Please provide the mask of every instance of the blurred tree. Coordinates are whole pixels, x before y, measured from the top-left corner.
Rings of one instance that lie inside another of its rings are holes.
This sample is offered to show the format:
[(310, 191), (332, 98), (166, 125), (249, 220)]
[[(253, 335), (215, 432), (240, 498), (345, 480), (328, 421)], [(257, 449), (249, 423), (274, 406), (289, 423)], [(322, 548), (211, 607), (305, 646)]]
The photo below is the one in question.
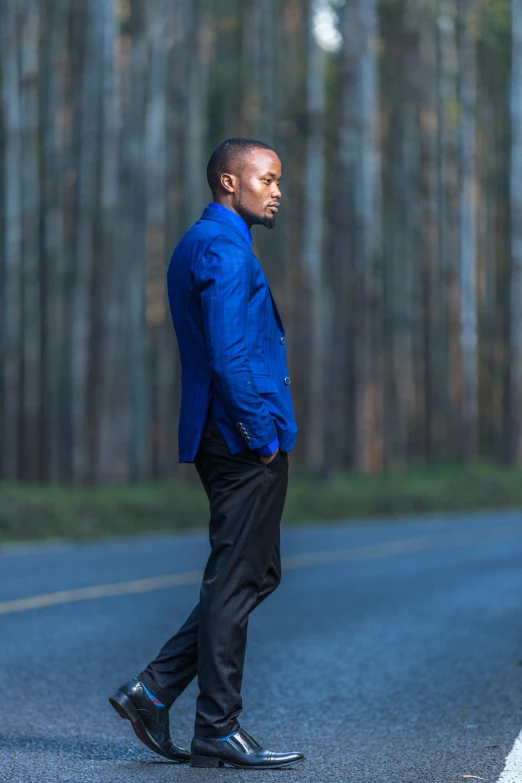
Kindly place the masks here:
[(113, 0), (97, 0), (96, 13), (103, 22), (100, 49), (102, 68), (101, 136), (100, 140), (101, 172), (99, 188), (99, 218), (100, 244), (97, 256), (98, 269), (97, 312), (99, 319), (99, 341), (96, 354), (98, 361), (98, 381), (96, 389), (97, 428), (95, 446), (94, 476), (96, 483), (101, 481), (110, 474), (115, 482), (128, 480), (127, 466), (128, 418), (128, 386), (125, 382), (127, 359), (124, 338), (125, 321), (124, 304), (127, 279), (118, 260), (120, 233), (119, 229), (120, 209), (119, 199), (120, 153), (123, 129), (122, 123), (121, 82), (122, 33), (119, 16), (122, 7)]
[(23, 379), (22, 375), (23, 317), (22, 301), (23, 297), (22, 273), (23, 267), (22, 232), (22, 117), (21, 78), (18, 54), (19, 48), (19, 13), (15, 3), (9, 1), (3, 9), (3, 21), (0, 27), (3, 121), (4, 192), (2, 202), (4, 206), (4, 244), (2, 257), (4, 269), (2, 277), (3, 289), (1, 298), (2, 310), (2, 422), (2, 445), (0, 452), (2, 463), (2, 476), (11, 479), (20, 479), (24, 477), (24, 460), (23, 443), (20, 438), (23, 415)]
[(444, 315), (442, 309), (442, 281), (439, 273), (441, 236), (440, 227), (441, 219), (440, 181), (439, 127), (440, 115), (438, 97), (437, 62), (436, 9), (431, 0), (423, 0), (419, 12), (420, 48), (423, 97), (420, 103), (421, 133), (421, 211), (423, 270), (424, 348), (424, 370), (425, 422), (424, 426), (425, 454), (429, 461), (440, 454), (440, 434), (444, 432), (445, 392), (447, 380), (447, 370), (444, 360), (445, 353), (444, 348), (446, 336)]
[[(89, 407), (90, 370), (93, 354), (92, 325), (92, 282), (95, 253), (97, 194), (99, 183), (100, 154), (98, 125), (101, 106), (102, 59), (97, 56), (98, 38), (101, 32), (101, 19), (91, 2), (85, 5), (83, 19), (85, 34), (82, 57), (80, 96), (81, 126), (82, 130), (78, 164), (78, 198), (76, 244), (75, 251), (76, 264), (73, 292), (73, 315), (71, 323), (71, 341), (72, 473), (74, 482), (81, 485), (92, 478), (89, 430), (92, 412)], [(55, 99), (49, 104), (49, 140), (55, 140), (52, 125), (63, 101), (65, 92), (63, 68), (67, 55), (67, 2), (54, 3), (52, 15), (48, 17), (53, 30), (49, 31), (50, 57), (56, 58), (49, 72), (49, 92)], [(54, 330), (49, 329), (48, 337), (52, 352), (46, 364), (52, 384), (61, 378), (58, 370), (60, 358), (58, 337), (65, 332), (61, 300), (53, 303), (52, 284), (48, 290), (49, 322), (52, 323), (53, 315), (61, 319)], [(50, 253), (49, 261), (54, 265), (63, 263), (63, 229), (60, 203), (53, 199), (49, 206), (52, 211), (48, 222)], [(57, 479), (60, 475), (59, 463), (56, 459), (60, 453), (60, 444), (51, 442), (52, 478)], [(54, 165), (49, 172), (48, 186), (52, 194), (60, 158), (58, 149), (50, 159)], [(59, 432), (59, 414), (50, 415), (50, 433)], [(59, 390), (50, 394), (50, 412), (60, 397)]]
[(509, 456), (512, 464), (518, 464), (522, 458), (522, 418), (521, 414), (522, 380), (522, 193), (522, 14), (522, 0), (512, 0), (512, 60), (511, 83), (511, 167), (510, 188), (511, 210), (511, 258), (510, 281), (510, 357), (509, 369), (510, 373), (509, 418)]
[(0, 478), (77, 483), (138, 481), (171, 475), (194, 476), (189, 466), (177, 465), (177, 431), (181, 376), (165, 289), (165, 272), (173, 246), (210, 199), (204, 171), (211, 151), (227, 136), (253, 135), (273, 145), (283, 161), (283, 199), (276, 232), (254, 231), (254, 246), (284, 317), (293, 398), (299, 429), (294, 458), (329, 476), (345, 466), (372, 472), (386, 465), (485, 454), (521, 462), (522, 328), (520, 318), (520, 106), (520, 0), (281, 0), (193, 0), (5, 0), (0, 11), (0, 238)]
[(37, 481), (42, 469), (41, 437), (42, 417), (41, 400), (42, 396), (41, 377), (41, 331), (40, 220), (41, 196), (39, 162), (40, 133), (39, 88), (38, 78), (39, 66), (40, 5), (38, 0), (24, 0), (16, 5), (21, 6), (20, 67), (20, 99), (22, 174), (23, 286), (22, 311), (24, 315), (23, 332), (23, 370), (21, 436), (22, 449), (24, 456), (24, 474), (30, 480)]
[(310, 314), (307, 335), (310, 348), (308, 353), (307, 372), (309, 387), (307, 418), (309, 425), (304, 435), (306, 440), (305, 454), (308, 464), (317, 470), (324, 465), (324, 437), (325, 415), (324, 383), (327, 369), (324, 364), (325, 348), (330, 335), (324, 333), (327, 326), (327, 296), (323, 266), (325, 166), (325, 141), (324, 132), (325, 110), (325, 57), (316, 37), (315, 29), (317, 2), (308, 0), (306, 17), (307, 33), (307, 135), (307, 143), (304, 170), (303, 210), (306, 218), (303, 222), (302, 259), (307, 291), (307, 307)]
[(437, 70), (438, 160), (439, 245), (440, 303), (441, 330), (439, 334), (440, 350), (440, 369), (445, 380), (443, 387), (443, 413), (436, 436), (441, 452), (446, 456), (449, 451), (458, 451), (461, 396), (461, 365), (459, 331), (460, 319), (459, 272), (459, 234), (458, 211), (459, 199), (458, 124), (459, 110), (458, 91), (457, 4), (457, 0), (437, 0)]
[(420, 15), (417, 0), (402, 3), (384, 4), (381, 10), (383, 53), (381, 66), (382, 96), (383, 230), (385, 240), (382, 244), (384, 297), (381, 317), (384, 351), (383, 383), (387, 391), (384, 401), (384, 458), (387, 465), (401, 463), (410, 454), (424, 454), (424, 347), (422, 294), (421, 197), (421, 149), (420, 116), (424, 94), (420, 63)]
[(184, 189), (186, 202), (186, 222), (187, 226), (199, 217), (207, 196), (206, 171), (207, 132), (206, 109), (208, 97), (207, 89), (213, 42), (213, 35), (210, 23), (208, 0), (184, 0), (183, 17), (186, 23), (184, 52), (185, 56), (186, 88), (185, 157), (184, 155), (185, 171)]
[(463, 385), (462, 408), (462, 453), (465, 458), (474, 458), (477, 452), (478, 418), (478, 368), (477, 311), (476, 206), (477, 186), (475, 161), (476, 139), (476, 41), (477, 7), (475, 0), (460, 0), (461, 33), (460, 38), (460, 129), (460, 250), (461, 341)]
[(348, 192), (339, 205), (341, 222), (352, 236), (345, 246), (343, 262), (352, 266), (347, 288), (351, 289), (353, 309), (350, 326), (352, 373), (351, 383), (353, 392), (351, 416), (352, 420), (353, 448), (352, 458), (354, 467), (364, 471), (379, 470), (382, 464), (382, 444), (381, 421), (382, 397), (377, 315), (380, 302), (381, 282), (380, 248), (381, 238), (379, 141), (377, 119), (377, 23), (376, 4), (371, 0), (358, 0), (343, 7), (342, 22), (343, 44), (342, 50), (343, 66), (341, 102), (339, 158), (338, 165)]

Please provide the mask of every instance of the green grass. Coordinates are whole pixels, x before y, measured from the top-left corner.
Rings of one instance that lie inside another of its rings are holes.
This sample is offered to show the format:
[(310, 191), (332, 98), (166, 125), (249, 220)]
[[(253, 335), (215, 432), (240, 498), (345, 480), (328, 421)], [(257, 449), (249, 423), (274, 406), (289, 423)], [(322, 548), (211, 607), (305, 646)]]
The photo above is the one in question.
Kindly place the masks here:
[[(346, 473), (326, 482), (310, 474), (301, 474), (291, 467), (289, 485), (283, 523), (328, 521), (417, 514), (428, 512), (447, 512), (480, 509), (522, 506), (522, 472), (482, 462), (465, 465), (391, 470), (378, 476), (363, 476), (352, 473)], [(168, 482), (125, 487), (108, 486), (80, 489), (53, 485), (0, 483), (0, 542), (61, 537), (77, 539), (87, 539), (152, 531), (206, 528), (208, 520), (208, 502), (201, 484), (173, 480)]]

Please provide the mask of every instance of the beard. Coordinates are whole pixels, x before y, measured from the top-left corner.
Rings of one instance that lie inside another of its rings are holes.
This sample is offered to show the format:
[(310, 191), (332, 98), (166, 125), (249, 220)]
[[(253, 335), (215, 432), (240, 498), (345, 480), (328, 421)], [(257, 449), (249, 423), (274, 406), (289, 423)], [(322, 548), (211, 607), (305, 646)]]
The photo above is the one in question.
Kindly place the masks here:
[(276, 222), (276, 215), (271, 216), (273, 217), (263, 216), (255, 220), (255, 224), (264, 226), (269, 229), (274, 229)]
[(274, 229), (276, 222), (276, 215), (269, 217), (264, 215), (260, 216), (253, 213), (245, 207), (240, 203), (239, 206), (241, 210), (240, 214), (246, 222), (249, 222), (253, 225), (261, 225), (269, 229)]

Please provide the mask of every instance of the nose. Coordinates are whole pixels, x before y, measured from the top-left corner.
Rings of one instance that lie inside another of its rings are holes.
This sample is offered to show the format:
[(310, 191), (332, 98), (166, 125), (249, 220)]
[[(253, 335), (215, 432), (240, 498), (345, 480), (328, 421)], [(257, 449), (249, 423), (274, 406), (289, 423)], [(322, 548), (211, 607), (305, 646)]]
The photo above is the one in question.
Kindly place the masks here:
[(274, 182), (273, 187), (271, 193), (271, 197), (275, 199), (280, 199), (281, 197), (281, 192), (278, 185)]

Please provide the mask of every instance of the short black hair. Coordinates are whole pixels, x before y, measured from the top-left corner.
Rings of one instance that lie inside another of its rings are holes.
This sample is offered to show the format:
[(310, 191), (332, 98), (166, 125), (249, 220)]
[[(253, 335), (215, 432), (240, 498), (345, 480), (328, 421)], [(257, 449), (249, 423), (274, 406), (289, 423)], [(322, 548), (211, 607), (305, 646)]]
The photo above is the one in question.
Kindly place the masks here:
[(260, 148), (274, 151), (272, 147), (265, 143), (255, 139), (237, 137), (225, 140), (219, 145), (210, 157), (207, 167), (207, 180), (213, 195), (217, 192), (221, 175), (225, 172), (235, 173), (241, 167), (241, 159), (245, 157), (249, 152)]

